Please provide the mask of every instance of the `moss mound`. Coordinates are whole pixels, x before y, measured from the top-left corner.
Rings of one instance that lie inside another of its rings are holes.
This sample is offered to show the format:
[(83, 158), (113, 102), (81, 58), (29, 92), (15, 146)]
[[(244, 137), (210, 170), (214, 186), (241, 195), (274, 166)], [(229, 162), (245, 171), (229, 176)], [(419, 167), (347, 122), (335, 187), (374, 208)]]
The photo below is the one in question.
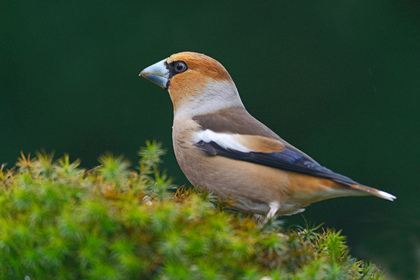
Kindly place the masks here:
[(229, 201), (220, 202), (209, 193), (181, 187), (174, 191), (175, 187), (165, 173), (159, 171), (160, 158), (164, 152), (159, 143), (149, 143), (139, 152), (140, 160), (137, 169), (130, 169), (130, 164), (121, 157), (106, 155), (100, 158), (101, 166), (91, 170), (80, 169), (78, 161), (70, 162), (68, 155), (54, 162), (52, 154), (38, 153), (34, 159), (22, 155), (15, 167), (8, 169), (3, 165), (0, 174), (0, 279), (377, 279), (381, 278), (377, 268), (373, 265), (351, 258), (343, 236), (338, 232), (328, 229), (306, 228), (284, 229), (271, 220), (264, 224), (258, 222), (253, 217), (231, 212), (225, 209)]

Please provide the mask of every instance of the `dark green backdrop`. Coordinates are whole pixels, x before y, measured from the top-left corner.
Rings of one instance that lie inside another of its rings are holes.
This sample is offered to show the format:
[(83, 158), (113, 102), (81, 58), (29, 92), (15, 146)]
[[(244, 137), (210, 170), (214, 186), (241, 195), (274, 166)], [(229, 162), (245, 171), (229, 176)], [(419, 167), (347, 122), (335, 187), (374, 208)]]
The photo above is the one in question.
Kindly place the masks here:
[[(304, 215), (308, 221), (343, 230), (356, 256), (373, 260), (403, 279), (415, 278), (419, 268), (420, 233), (419, 148), (420, 126), (419, 118), (420, 92), (420, 15), (418, 1), (264, 1), (213, 2), (191, 1), (8, 1), (0, 3), (0, 162), (8, 162), (10, 168), (15, 163), (20, 152), (31, 153), (42, 148), (59, 156), (66, 152), (74, 159), (80, 158), (84, 167), (95, 167), (99, 155), (107, 151), (125, 155), (133, 162), (137, 161), (136, 151), (148, 139), (161, 140), (169, 152), (165, 159), (165, 166), (179, 184), (188, 183), (175, 162), (171, 144), (172, 105), (166, 91), (137, 76), (141, 69), (176, 52), (188, 50), (201, 52), (216, 58), (228, 69), (236, 84), (248, 111), (281, 135), (285, 139), (312, 156), (322, 164), (368, 185), (380, 188), (396, 195), (398, 199), (393, 203), (370, 197), (337, 199), (316, 204), (308, 208)], [(301, 216), (284, 218), (288, 225), (304, 224)]]

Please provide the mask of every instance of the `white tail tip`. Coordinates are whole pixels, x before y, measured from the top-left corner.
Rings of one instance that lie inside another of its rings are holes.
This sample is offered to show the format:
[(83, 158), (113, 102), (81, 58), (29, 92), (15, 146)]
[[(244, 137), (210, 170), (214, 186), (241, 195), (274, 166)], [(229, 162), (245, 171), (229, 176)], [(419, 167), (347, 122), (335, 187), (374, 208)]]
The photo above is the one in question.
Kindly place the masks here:
[(393, 195), (383, 191), (378, 190), (377, 195), (377, 196), (390, 201), (394, 201), (396, 198), (397, 197)]

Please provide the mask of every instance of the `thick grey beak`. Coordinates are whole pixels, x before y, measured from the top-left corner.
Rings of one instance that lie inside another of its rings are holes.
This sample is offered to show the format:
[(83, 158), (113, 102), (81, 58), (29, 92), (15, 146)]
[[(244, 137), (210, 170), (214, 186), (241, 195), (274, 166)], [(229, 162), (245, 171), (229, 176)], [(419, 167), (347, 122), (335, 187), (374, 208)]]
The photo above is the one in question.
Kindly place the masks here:
[(140, 72), (139, 76), (142, 76), (147, 79), (163, 88), (166, 88), (167, 86), (168, 81), (169, 77), (169, 71), (166, 67), (165, 61), (168, 59), (166, 58), (146, 68)]

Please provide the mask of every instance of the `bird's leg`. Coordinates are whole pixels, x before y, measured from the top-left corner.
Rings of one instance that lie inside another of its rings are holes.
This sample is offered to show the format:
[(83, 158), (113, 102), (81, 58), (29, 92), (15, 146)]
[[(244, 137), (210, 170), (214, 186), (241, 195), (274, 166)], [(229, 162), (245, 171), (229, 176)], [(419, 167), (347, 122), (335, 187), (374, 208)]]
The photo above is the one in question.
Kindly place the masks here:
[(262, 223), (266, 225), (268, 224), (272, 224), (273, 220), (274, 222), (276, 212), (277, 212), (280, 206), (281, 205), (277, 202), (273, 202), (269, 203), (270, 210), (269, 211), (267, 214), (266, 218), (264, 219)]
[(267, 219), (269, 219), (275, 216), (276, 213), (280, 207), (280, 204), (277, 202), (273, 202), (269, 203), (270, 210), (269, 211), (267, 214)]

